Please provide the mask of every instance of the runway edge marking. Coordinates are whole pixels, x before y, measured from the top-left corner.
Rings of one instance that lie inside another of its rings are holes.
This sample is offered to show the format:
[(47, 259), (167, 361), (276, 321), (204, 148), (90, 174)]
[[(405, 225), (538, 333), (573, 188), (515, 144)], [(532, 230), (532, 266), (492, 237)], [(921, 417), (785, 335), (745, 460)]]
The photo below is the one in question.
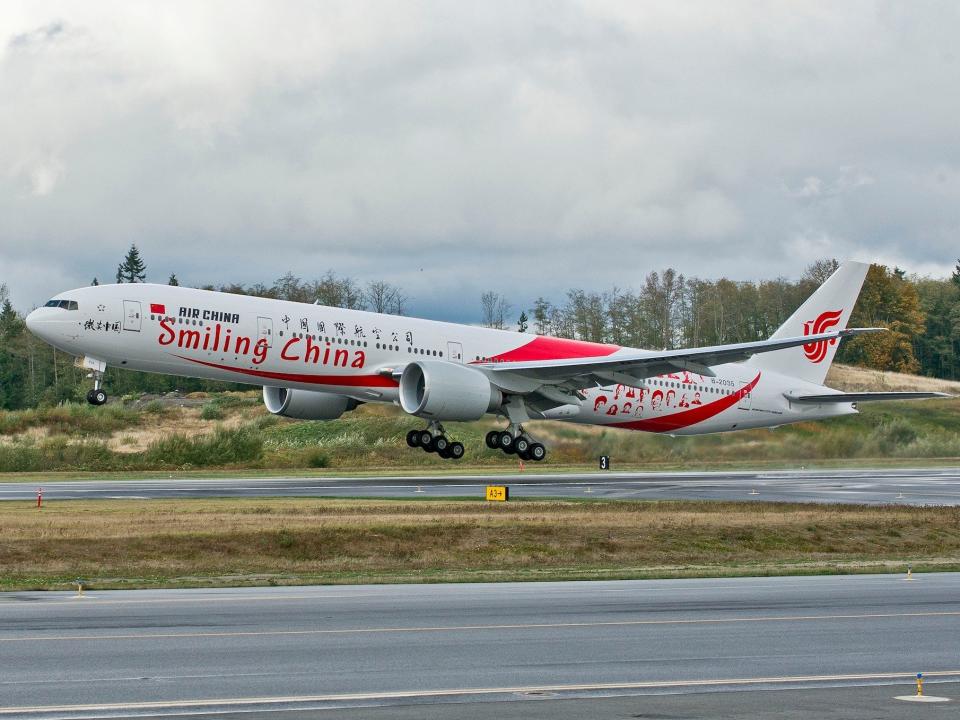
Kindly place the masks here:
[[(666, 680), (635, 682), (592, 683), (482, 688), (466, 688), (293, 696), (267, 696), (259, 697), (147, 702), (9, 707), (0, 707), (0, 715), (34, 715), (53, 713), (164, 710), (239, 707), (258, 705), (284, 705), (329, 702), (369, 701), (412, 698), (489, 695), (546, 692), (564, 692), (696, 687), (763, 685), (890, 680), (912, 680), (916, 675), (911, 672), (892, 672), (827, 675), (777, 676), (749, 678)], [(926, 677), (947, 678), (960, 678), (960, 669), (925, 672)]]

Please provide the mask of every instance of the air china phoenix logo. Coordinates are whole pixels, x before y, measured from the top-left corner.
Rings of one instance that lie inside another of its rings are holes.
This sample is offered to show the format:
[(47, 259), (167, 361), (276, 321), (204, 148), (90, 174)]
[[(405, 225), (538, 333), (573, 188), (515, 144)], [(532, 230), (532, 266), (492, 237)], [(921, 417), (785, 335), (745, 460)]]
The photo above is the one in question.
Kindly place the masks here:
[[(843, 311), (839, 310), (836, 311), (827, 311), (821, 314), (815, 319), (804, 323), (804, 336), (820, 334), (828, 331), (838, 325)], [(806, 357), (813, 363), (820, 363), (825, 359), (828, 349), (828, 345), (836, 345), (837, 337), (829, 340), (804, 344), (803, 349)]]

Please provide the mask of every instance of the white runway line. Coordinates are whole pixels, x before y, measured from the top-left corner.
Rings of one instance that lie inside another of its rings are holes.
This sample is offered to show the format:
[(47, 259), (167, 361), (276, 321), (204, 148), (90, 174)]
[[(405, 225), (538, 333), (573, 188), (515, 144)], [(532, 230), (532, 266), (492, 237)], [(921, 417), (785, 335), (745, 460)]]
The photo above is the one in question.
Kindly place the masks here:
[[(333, 703), (450, 697), (473, 697), (486, 695), (614, 691), (654, 689), (791, 685), (843, 682), (884, 682), (913, 679), (914, 673), (892, 672), (884, 673), (756, 677), (752, 678), (665, 680), (636, 682), (567, 684), (399, 691), (293, 696), (276, 696), (126, 703), (4, 707), (0, 707), (0, 715), (31, 715), (85, 713), (96, 713), (174, 710), (211, 710), (235, 707), (296, 705), (315, 703)], [(925, 673), (928, 677), (949, 678), (960, 677), (960, 669)]]

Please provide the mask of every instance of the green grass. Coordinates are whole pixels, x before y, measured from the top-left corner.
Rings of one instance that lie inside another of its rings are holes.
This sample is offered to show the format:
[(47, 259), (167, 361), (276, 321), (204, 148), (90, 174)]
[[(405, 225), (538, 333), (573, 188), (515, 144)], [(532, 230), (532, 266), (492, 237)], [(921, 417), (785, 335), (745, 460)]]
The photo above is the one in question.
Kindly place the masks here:
[(25, 432), (32, 428), (45, 428), (52, 434), (70, 435), (74, 437), (92, 436), (105, 436), (120, 430), (136, 427), (143, 421), (143, 416), (137, 410), (117, 404), (100, 407), (94, 407), (87, 404), (66, 404), (62, 406), (41, 408), (19, 411), (0, 411), (0, 435), (12, 435)]
[[(366, 405), (333, 421), (292, 421), (267, 414), (255, 397), (236, 394), (211, 397), (200, 409), (170, 409), (155, 401), (139, 411), (116, 404), (100, 408), (75, 405), (16, 413), (0, 413), (0, 472), (23, 478), (23, 473), (61, 473), (167, 471), (188, 472), (206, 468), (258, 473), (268, 469), (280, 472), (326, 470), (338, 474), (368, 471), (407, 472), (447, 472), (451, 470), (516, 471), (518, 459), (485, 449), (484, 434), (503, 423), (491, 419), (470, 423), (447, 423), (448, 434), (466, 445), (466, 457), (458, 464), (406, 447), (405, 433), (425, 424), (391, 407)], [(559, 423), (529, 422), (528, 429), (548, 445), (550, 452), (547, 464), (527, 463), (527, 472), (593, 468), (599, 455), (610, 455), (615, 470), (774, 468), (778, 467), (911, 464), (954, 464), (960, 462), (960, 403), (953, 400), (864, 404), (861, 415), (780, 427), (695, 437), (676, 437)], [(156, 438), (138, 452), (124, 452), (137, 446), (129, 440), (142, 432)], [(192, 424), (189, 433), (180, 429), (187, 420)], [(117, 450), (116, 437), (126, 439)]]

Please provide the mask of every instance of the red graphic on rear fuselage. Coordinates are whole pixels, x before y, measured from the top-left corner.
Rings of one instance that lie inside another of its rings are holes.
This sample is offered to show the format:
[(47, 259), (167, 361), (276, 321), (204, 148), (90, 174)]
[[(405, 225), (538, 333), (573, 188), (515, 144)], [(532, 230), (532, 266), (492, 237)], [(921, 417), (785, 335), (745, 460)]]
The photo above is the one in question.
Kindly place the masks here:
[[(804, 336), (820, 334), (828, 331), (838, 325), (843, 311), (839, 310), (836, 311), (827, 311), (821, 314), (815, 319), (804, 323)], [(835, 346), (837, 338), (802, 345), (806, 357), (813, 363), (820, 363), (825, 359), (828, 349), (828, 343)]]

